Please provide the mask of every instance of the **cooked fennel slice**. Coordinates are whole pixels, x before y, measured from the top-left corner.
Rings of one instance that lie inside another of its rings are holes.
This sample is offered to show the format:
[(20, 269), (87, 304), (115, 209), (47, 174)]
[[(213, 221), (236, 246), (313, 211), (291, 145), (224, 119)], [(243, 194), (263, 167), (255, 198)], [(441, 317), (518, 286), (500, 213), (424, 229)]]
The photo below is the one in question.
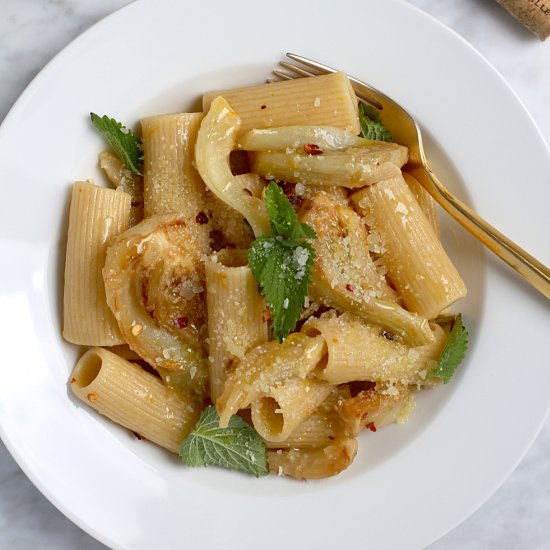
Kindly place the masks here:
[(167, 371), (173, 371), (175, 385), (183, 385), (194, 397), (201, 399), (206, 395), (208, 382), (208, 366), (200, 335), (201, 329), (206, 321), (206, 306), (204, 296), (204, 268), (200, 258), (208, 252), (208, 237), (193, 218), (184, 218), (176, 214), (165, 214), (148, 218), (115, 238), (108, 250), (103, 274), (107, 302), (117, 321), (121, 333), (131, 349), (165, 376)]
[(356, 455), (358, 444), (355, 438), (337, 440), (327, 446), (307, 449), (294, 448), (281, 450), (268, 450), (268, 457), (270, 472), (299, 479), (320, 479), (336, 475), (351, 465)]
[(130, 171), (118, 157), (110, 151), (104, 151), (99, 154), (99, 160), (100, 168), (103, 169), (109, 180), (116, 188), (127, 193), (131, 196), (131, 204), (129, 225), (133, 226), (140, 222), (143, 218), (143, 177)]
[[(237, 142), (237, 148), (249, 151), (284, 151), (288, 149), (303, 150), (309, 145), (315, 145), (322, 151), (342, 151), (352, 147), (369, 147), (379, 143), (359, 137), (349, 131), (334, 127), (326, 126), (287, 126), (278, 128), (252, 129), (240, 137)], [(397, 144), (390, 144), (395, 148)]]
[(373, 388), (359, 392), (356, 396), (341, 400), (338, 406), (338, 410), (342, 418), (358, 432), (362, 429), (367, 428), (374, 431), (392, 423), (403, 423), (407, 421), (410, 413), (414, 408), (414, 390), (409, 386), (401, 384), (388, 384), (378, 383)]
[(249, 194), (243, 184), (242, 180), (232, 174), (229, 162), (230, 152), (235, 149), (236, 135), (241, 125), (241, 121), (238, 115), (231, 107), (224, 98), (219, 96), (211, 104), (210, 109), (202, 121), (198, 134), (195, 150), (195, 159), (197, 170), (208, 188), (220, 199), (236, 210), (248, 220), (256, 237), (270, 233), (270, 228), (263, 200)]
[(272, 341), (257, 346), (247, 353), (227, 379), (224, 386), (223, 392), (216, 402), (217, 408), (220, 415), (220, 427), (226, 427), (230, 418), (240, 410), (246, 408), (256, 399), (283, 385), (286, 381), (292, 378), (304, 378), (315, 369), (326, 353), (326, 346), (322, 337), (310, 337), (301, 333), (291, 333), (283, 343)]
[(288, 153), (278, 152), (255, 152), (251, 154), (251, 171), (267, 178), (294, 183), (330, 185), (338, 185), (350, 188), (363, 187), (401, 174), (400, 167), (406, 163), (408, 158), (408, 151), (406, 147), (393, 144), (379, 143), (371, 146), (362, 148), (350, 148), (345, 151), (329, 152), (315, 155), (293, 152)]
[(348, 311), (368, 321), (382, 326), (394, 334), (400, 335), (409, 343), (415, 345), (426, 344), (433, 339), (427, 320), (402, 308), (395, 300), (395, 295), (385, 282), (383, 275), (379, 273), (369, 254), (364, 227), (356, 213), (349, 207), (336, 204), (328, 197), (319, 192), (310, 202), (302, 213), (300, 219), (312, 227), (319, 237), (311, 242), (318, 256), (313, 270), (309, 291), (314, 300), (341, 311)]

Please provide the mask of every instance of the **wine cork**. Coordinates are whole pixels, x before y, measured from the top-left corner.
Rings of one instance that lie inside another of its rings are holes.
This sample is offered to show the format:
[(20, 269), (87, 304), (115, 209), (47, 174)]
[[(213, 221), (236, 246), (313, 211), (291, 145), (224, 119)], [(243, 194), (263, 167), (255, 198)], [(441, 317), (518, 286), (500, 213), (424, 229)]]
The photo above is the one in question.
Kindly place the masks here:
[(509, 11), (512, 15), (526, 27), (539, 37), (540, 40), (545, 40), (550, 34), (550, 0), (497, 0), (499, 4)]

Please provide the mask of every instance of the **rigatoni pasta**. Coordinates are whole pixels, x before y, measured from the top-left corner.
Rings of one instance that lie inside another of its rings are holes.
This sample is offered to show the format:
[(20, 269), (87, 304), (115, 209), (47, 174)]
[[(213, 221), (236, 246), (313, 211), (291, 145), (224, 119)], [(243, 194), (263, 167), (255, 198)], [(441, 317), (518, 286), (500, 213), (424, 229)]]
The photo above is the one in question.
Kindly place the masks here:
[(199, 410), (190, 395), (184, 395), (169, 388), (158, 378), (132, 363), (105, 349), (94, 348), (87, 351), (78, 362), (73, 370), (70, 382), (73, 393), (80, 399), (105, 416), (135, 432), (141, 436), (177, 454), (182, 439), (190, 432), (198, 417)]
[(130, 196), (126, 193), (102, 188), (87, 182), (76, 182), (73, 187), (70, 210), (65, 271), (63, 333), (65, 339), (75, 344), (93, 346), (108, 346), (125, 343), (115, 318), (107, 305), (102, 277), (102, 271), (105, 261), (106, 252), (112, 238), (125, 230), (128, 226), (130, 207)]
[(187, 217), (205, 209), (205, 188), (193, 164), (195, 141), (202, 117), (202, 113), (177, 113), (179, 114), (161, 115), (144, 118), (141, 122), (144, 162), (144, 211), (146, 218), (158, 214), (177, 213)]
[(256, 128), (265, 128), (298, 125), (327, 125), (348, 130), (356, 134), (360, 132), (357, 110), (357, 100), (345, 73), (336, 73), (332, 75), (321, 76), (313, 79), (301, 79), (228, 90), (209, 92), (203, 95), (203, 110), (208, 112), (214, 99), (219, 96), (223, 96), (237, 113), (242, 121), (241, 133)]
[(334, 388), (331, 384), (314, 378), (301, 378), (295, 377), (288, 380), (278, 387), (274, 387), (251, 403), (252, 422), (255, 428), (265, 441), (271, 443), (285, 441), (325, 400)]
[[(319, 479), (340, 473), (354, 462), (360, 431), (375, 432), (389, 423), (405, 421), (413, 409), (415, 392), (449, 380), (468, 342), (460, 317), (442, 317), (450, 305), (465, 294), (464, 284), (441, 245), (433, 202), (413, 177), (406, 174), (408, 149), (403, 145), (361, 137), (357, 101), (346, 74), (336, 74), (204, 94), (204, 113), (158, 114), (141, 120), (142, 140), (112, 119), (95, 115), (92, 120), (117, 147), (100, 155), (101, 165), (117, 192), (80, 182), (74, 186), (66, 270), (64, 337), (73, 342), (97, 347), (87, 351), (75, 366), (70, 382), (73, 394), (105, 416), (180, 456), (190, 466), (213, 464), (260, 475), (272, 472), (300, 479)], [(361, 125), (369, 124), (362, 110)]]
[(211, 399), (215, 402), (221, 393), (228, 374), (237, 361), (243, 359), (247, 352), (257, 346), (266, 342), (268, 338), (268, 330), (265, 301), (258, 291), (256, 283), (247, 263), (245, 251), (224, 250), (206, 260), (206, 282), (208, 317), (210, 392)]
[(430, 359), (439, 357), (446, 339), (441, 327), (435, 327), (432, 342), (421, 346), (411, 347), (376, 325), (364, 322), (348, 313), (337, 316), (335, 312), (329, 312), (318, 318), (310, 318), (304, 325), (302, 331), (310, 336), (322, 335), (327, 347), (327, 360), (316, 373), (319, 378), (333, 384), (341, 384), (355, 381), (396, 382), (404, 384), (417, 384), (423, 380), (421, 373)]
[(387, 269), (389, 278), (401, 295), (407, 307), (411, 310), (428, 319), (433, 319), (442, 311), (466, 294), (466, 287), (402, 176), (383, 180), (353, 195), (352, 200), (356, 207), (365, 217), (366, 223), (379, 235), (384, 249), (379, 256)]

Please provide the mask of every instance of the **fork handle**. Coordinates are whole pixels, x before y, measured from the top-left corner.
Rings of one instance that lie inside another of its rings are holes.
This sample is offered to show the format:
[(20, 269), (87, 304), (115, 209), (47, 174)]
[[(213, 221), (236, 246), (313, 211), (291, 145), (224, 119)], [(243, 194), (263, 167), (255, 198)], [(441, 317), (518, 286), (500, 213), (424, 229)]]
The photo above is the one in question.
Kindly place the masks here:
[(550, 269), (528, 253), (488, 223), (450, 193), (440, 181), (426, 161), (426, 166), (413, 171), (413, 173), (439, 205), (459, 223), (488, 248), (517, 272), (546, 297), (550, 299)]

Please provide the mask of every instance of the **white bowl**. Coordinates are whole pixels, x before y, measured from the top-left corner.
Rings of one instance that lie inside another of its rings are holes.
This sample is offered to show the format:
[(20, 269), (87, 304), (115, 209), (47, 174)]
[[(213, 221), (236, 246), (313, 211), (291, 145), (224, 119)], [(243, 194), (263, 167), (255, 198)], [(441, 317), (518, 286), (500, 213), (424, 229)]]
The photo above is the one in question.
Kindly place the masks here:
[(528, 114), (503, 80), (467, 43), (427, 15), (398, 0), (292, 2), (285, 0), (273, 4), (210, 2), (200, 6), (167, 0), (136, 2), (110, 16), (77, 39), (44, 69), (17, 102), (0, 129), (0, 174), (5, 197), (0, 203), (1, 251), (5, 267), (0, 294), (0, 324), (4, 353), (0, 374), (0, 435), (26, 474), (61, 511), (95, 537), (114, 548), (278, 548), (300, 544), (304, 548), (364, 547), (383, 549), (423, 547), (449, 531), (488, 498), (520, 460), (542, 424), (550, 404), (550, 373), (546, 348), (550, 327), (549, 304), (517, 276), (488, 254), (455, 223), (443, 216), (443, 237), (470, 290), (461, 307), (472, 339), (467, 359), (450, 385), (422, 393), (411, 422), (361, 437), (359, 455), (350, 469), (333, 479), (305, 483), (274, 477), (259, 480), (219, 469), (187, 470), (176, 458), (134, 437), (74, 400), (66, 384), (79, 350), (60, 339), (65, 232), (70, 185), (75, 179), (100, 178), (96, 158), (103, 145), (87, 120), (89, 111), (105, 113), (132, 125), (145, 115), (191, 109), (205, 90), (262, 82), (285, 51), (294, 51), (337, 67), (380, 88), (412, 111), (426, 131), (428, 156), (448, 187), (546, 264), (550, 263), (548, 214), (550, 159), (548, 150)]

